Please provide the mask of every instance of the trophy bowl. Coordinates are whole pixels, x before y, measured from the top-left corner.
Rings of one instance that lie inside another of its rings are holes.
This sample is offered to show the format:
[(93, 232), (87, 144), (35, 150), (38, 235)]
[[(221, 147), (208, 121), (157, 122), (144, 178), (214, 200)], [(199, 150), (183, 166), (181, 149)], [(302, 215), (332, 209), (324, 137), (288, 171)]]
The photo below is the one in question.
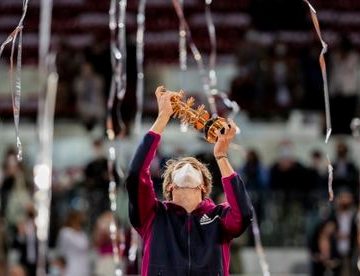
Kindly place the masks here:
[(223, 134), (225, 130), (225, 126), (227, 123), (225, 119), (221, 117), (214, 117), (207, 120), (207, 121), (204, 128), (205, 139), (210, 143), (216, 143), (216, 142), (218, 138), (218, 132), (220, 129), (220, 133)]

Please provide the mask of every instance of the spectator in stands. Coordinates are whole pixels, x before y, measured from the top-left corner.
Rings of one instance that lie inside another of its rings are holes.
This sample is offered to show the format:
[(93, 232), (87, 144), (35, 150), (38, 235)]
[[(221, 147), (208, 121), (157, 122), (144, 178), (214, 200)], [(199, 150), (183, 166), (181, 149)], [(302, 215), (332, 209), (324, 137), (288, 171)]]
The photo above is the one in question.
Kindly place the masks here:
[(113, 255), (112, 242), (110, 236), (110, 225), (113, 219), (113, 215), (111, 211), (106, 211), (100, 215), (97, 219), (93, 234), (95, 253), (96, 251), (95, 267), (95, 271), (96, 275), (108, 275), (113, 274), (115, 268), (113, 259)]
[(351, 120), (356, 114), (356, 109), (358, 105), (358, 101), (360, 92), (360, 58), (358, 53), (354, 48), (351, 41), (348, 37), (344, 36), (341, 40), (339, 47), (334, 53), (332, 57), (330, 82), (332, 125), (333, 133), (340, 133), (349, 134), (351, 133), (350, 124)]
[(334, 275), (358, 275), (358, 270), (356, 264), (358, 256), (357, 248), (358, 244), (357, 214), (354, 202), (354, 197), (350, 190), (344, 189), (339, 189), (335, 199), (335, 208), (328, 218), (326, 218), (319, 229), (318, 234), (312, 242), (313, 257), (315, 257), (313, 267), (313, 275), (327, 275), (324, 270), (328, 269), (333, 270)]
[(359, 179), (359, 174), (358, 170), (353, 162), (348, 155), (348, 148), (347, 144), (343, 141), (339, 140), (336, 146), (336, 159), (333, 164), (334, 170), (334, 187), (345, 187), (351, 191), (356, 195), (358, 191)]
[(71, 210), (68, 215), (64, 227), (60, 230), (57, 243), (57, 249), (60, 256), (64, 257), (66, 263), (65, 276), (77, 276), (81, 275), (86, 276), (90, 276), (90, 264), (89, 251), (90, 249), (89, 240), (83, 228), (85, 220), (84, 214), (78, 211)]
[(326, 273), (332, 272), (331, 276), (332, 275), (339, 275), (340, 267), (340, 259), (339, 254), (336, 247), (336, 225), (334, 221), (329, 219), (320, 222), (317, 226), (309, 241), (309, 246), (311, 262), (311, 276), (322, 276), (329, 275)]
[(327, 162), (321, 150), (317, 149), (314, 149), (311, 153), (310, 167), (316, 171), (320, 176), (324, 176), (327, 175)]
[(21, 265), (25, 268), (28, 276), (36, 276), (37, 252), (37, 247), (36, 228), (34, 218), (35, 220), (35, 210), (33, 205), (29, 205), (27, 208), (27, 216), (24, 221), (19, 222), (17, 229), (17, 232), (14, 243), (14, 247), (18, 252), (20, 256), (20, 261)]
[(80, 55), (70, 46), (65, 37), (61, 37), (55, 46), (57, 54), (56, 59), (56, 63), (59, 76), (58, 89), (56, 103), (56, 112), (62, 115), (67, 115), (73, 117), (73, 113), (76, 107), (75, 105), (76, 99), (73, 87), (73, 83), (74, 79), (78, 74), (81, 61)]
[(300, 60), (302, 77), (303, 81), (303, 92), (304, 94), (301, 103), (301, 108), (312, 111), (320, 111), (324, 110), (323, 82), (321, 70), (319, 64), (319, 53), (320, 51), (318, 41), (313, 41), (314, 44), (309, 47), (305, 47), (302, 49), (298, 58)]
[[(89, 204), (89, 223), (92, 228), (95, 224), (97, 217), (105, 211), (110, 209), (110, 205), (108, 192), (109, 184), (108, 161), (105, 155), (105, 151), (104, 147), (103, 140), (99, 139), (93, 140), (93, 159), (86, 165), (85, 170), (85, 187), (87, 191), (87, 195)], [(119, 178), (114, 167), (114, 174), (116, 182), (119, 183)]]
[(0, 217), (0, 275), (6, 274), (5, 273), (7, 261), (8, 245), (8, 243), (7, 242), (5, 222), (3, 218), (4, 217)]
[(327, 162), (323, 155), (323, 154), (320, 150), (316, 149), (311, 152), (311, 157), (309, 170), (311, 182), (312, 189), (316, 191), (315, 195), (319, 200), (319, 197), (323, 197), (327, 188), (328, 173), (327, 168)]
[(341, 267), (342, 275), (354, 275), (358, 273), (354, 261), (357, 262), (357, 232), (358, 234), (356, 217), (357, 213), (353, 195), (350, 190), (344, 189), (338, 192), (335, 203), (335, 210), (332, 218), (335, 222), (337, 227), (336, 238), (336, 244), (341, 260)]
[(100, 75), (104, 81), (104, 95), (108, 98), (109, 94), (111, 83), (112, 74), (111, 53), (110, 46), (108, 42), (108, 39), (103, 37), (103, 35), (99, 34), (95, 34), (94, 44), (93, 42), (91, 46), (85, 49), (85, 59), (89, 61), (93, 67), (95, 72)]
[(13, 235), (16, 231), (17, 226), (20, 221), (24, 221), (26, 217), (27, 206), (32, 203), (31, 192), (28, 186), (26, 178), (25, 171), (21, 163), (18, 162), (15, 149), (10, 148), (7, 152), (4, 159), (3, 167), (4, 173), (4, 177), (3, 182), (1, 186), (1, 214), (6, 217), (7, 225), (10, 231), (8, 238), (12, 241)]
[(95, 73), (91, 64), (85, 61), (81, 66), (80, 75), (75, 79), (74, 84), (74, 90), (77, 96), (77, 109), (80, 117), (87, 129), (87, 130), (91, 130), (97, 125), (103, 125), (105, 118), (105, 112), (106, 108), (104, 94), (104, 82), (101, 76)]
[(274, 217), (272, 221), (276, 221), (277, 233), (281, 233), (279, 237), (283, 238), (283, 244), (290, 246), (303, 243), (305, 237), (304, 233), (305, 217), (311, 213), (314, 204), (313, 200), (310, 196), (312, 191), (312, 184), (309, 178), (310, 174), (308, 168), (297, 160), (294, 153), (293, 145), (290, 141), (286, 140), (280, 143), (278, 160), (271, 166), (270, 173), (270, 187), (271, 191), (268, 195), (266, 200), (277, 203), (273, 205), (268, 204), (267, 206), (271, 211), (266, 213)]
[(11, 266), (10, 265), (7, 276), (27, 276), (25, 269), (20, 265), (15, 264)]
[(65, 276), (66, 262), (64, 258), (60, 256), (55, 256), (51, 261), (49, 269), (49, 276)]
[(259, 191), (267, 187), (268, 185), (268, 173), (266, 168), (262, 163), (259, 156), (258, 152), (254, 149), (250, 149), (247, 153), (246, 161), (244, 165), (241, 170), (241, 174), (245, 179), (249, 190), (252, 190)]
[(278, 150), (278, 158), (272, 166), (270, 170), (270, 188), (274, 190), (278, 190), (284, 192), (288, 196), (294, 197), (299, 199), (305, 196), (308, 191), (312, 188), (308, 180), (309, 178), (309, 170), (296, 159), (294, 154), (294, 150), (292, 142), (288, 140), (285, 140), (280, 143)]
[(263, 82), (259, 73), (259, 61), (261, 53), (261, 47), (257, 46), (256, 42), (252, 41), (251, 32), (250, 32), (239, 46), (236, 54), (237, 56), (237, 76), (231, 81), (230, 98), (238, 103), (242, 109), (247, 111), (251, 116), (256, 115), (258, 109), (258, 105), (261, 105), (263, 96), (262, 93), (264, 91)]
[(289, 54), (287, 45), (283, 43), (278, 43), (274, 45), (271, 66), (271, 74), (270, 76), (272, 84), (274, 97), (274, 108), (275, 116), (287, 117), (290, 110), (294, 107), (298, 105), (302, 98), (302, 89), (300, 83), (300, 76), (299, 67), (297, 61), (294, 57)]
[(16, 152), (14, 148), (11, 147), (7, 149), (3, 162), (2, 166), (3, 174), (1, 186), (1, 203), (1, 215), (5, 215), (6, 208), (10, 193), (14, 189), (16, 182), (20, 182), (19, 187), (25, 185), (24, 181), (24, 177), (23, 170), (20, 163), (17, 161)]
[(257, 213), (258, 220), (261, 221), (264, 214), (264, 210), (263, 210), (266, 198), (266, 191), (268, 187), (269, 181), (269, 176), (267, 168), (263, 165), (259, 157), (258, 152), (254, 149), (250, 149), (247, 153), (246, 161), (243, 167), (239, 170), (239, 174), (243, 177), (252, 200), (254, 206)]

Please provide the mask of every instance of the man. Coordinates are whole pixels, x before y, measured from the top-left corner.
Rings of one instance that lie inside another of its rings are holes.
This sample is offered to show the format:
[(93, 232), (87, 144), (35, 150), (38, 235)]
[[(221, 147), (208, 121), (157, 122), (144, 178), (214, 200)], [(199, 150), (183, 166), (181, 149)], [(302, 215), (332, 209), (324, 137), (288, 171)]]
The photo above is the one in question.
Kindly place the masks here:
[(170, 98), (175, 94), (171, 92), (164, 92), (164, 87), (158, 87), (155, 93), (157, 98), (158, 106), (158, 117), (138, 148), (131, 164), (128, 177), (126, 183), (129, 194), (129, 211), (131, 223), (144, 240), (144, 252), (141, 275), (170, 275), (174, 276), (193, 275), (199, 276), (220, 275), (229, 275), (229, 249), (230, 241), (244, 232), (251, 220), (252, 207), (243, 183), (240, 178), (234, 171), (226, 156), (230, 144), (235, 135), (236, 126), (231, 120), (225, 128), (224, 134), (220, 134), (213, 151), (222, 175), (223, 188), (228, 202), (216, 206), (208, 197), (211, 191), (211, 175), (207, 168), (195, 158), (189, 157), (168, 161), (164, 176), (163, 191), (166, 201), (162, 202), (156, 199), (149, 170), (150, 164), (155, 155), (163, 131), (173, 113)]

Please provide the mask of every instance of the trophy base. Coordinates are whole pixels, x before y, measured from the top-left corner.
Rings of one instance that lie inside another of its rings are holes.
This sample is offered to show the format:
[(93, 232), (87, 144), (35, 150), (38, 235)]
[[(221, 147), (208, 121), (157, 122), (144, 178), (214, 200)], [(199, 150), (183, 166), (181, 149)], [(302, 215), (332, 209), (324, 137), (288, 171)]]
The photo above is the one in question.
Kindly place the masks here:
[(210, 119), (206, 122), (204, 129), (205, 137), (205, 139), (210, 143), (216, 143), (216, 142), (218, 138), (217, 133), (219, 129), (222, 134), (224, 130), (224, 124), (226, 124), (226, 120), (224, 118), (220, 117), (215, 117)]

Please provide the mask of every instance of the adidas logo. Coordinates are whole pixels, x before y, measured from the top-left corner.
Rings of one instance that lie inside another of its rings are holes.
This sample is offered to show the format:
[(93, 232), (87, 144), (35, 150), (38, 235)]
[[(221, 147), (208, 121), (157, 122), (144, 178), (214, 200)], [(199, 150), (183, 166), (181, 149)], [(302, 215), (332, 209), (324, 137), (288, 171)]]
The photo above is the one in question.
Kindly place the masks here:
[(213, 219), (210, 218), (205, 214), (201, 217), (200, 221), (200, 225), (204, 225), (208, 224), (212, 222), (217, 218), (220, 216), (216, 215)]
[(212, 220), (205, 214), (201, 217), (200, 222), (200, 224), (206, 224), (204, 223), (208, 222)]

